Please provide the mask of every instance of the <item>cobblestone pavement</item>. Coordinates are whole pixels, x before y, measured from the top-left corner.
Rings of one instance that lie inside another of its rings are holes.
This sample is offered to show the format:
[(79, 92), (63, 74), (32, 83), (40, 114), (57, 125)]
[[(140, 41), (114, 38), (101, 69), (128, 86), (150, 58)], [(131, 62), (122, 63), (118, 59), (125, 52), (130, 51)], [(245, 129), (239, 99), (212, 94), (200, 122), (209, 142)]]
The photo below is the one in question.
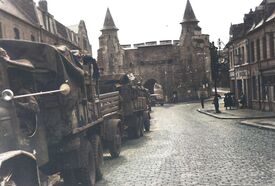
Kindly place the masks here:
[(163, 107), (155, 107), (152, 116), (152, 131), (148, 133), (141, 139), (127, 141), (122, 148), (121, 158), (111, 160), (106, 153), (103, 170), (104, 174), (104, 179), (96, 184), (98, 186), (161, 186), (176, 186), (180, 185), (184, 186), (195, 185), (225, 185), (246, 186), (250, 185), (267, 186), (275, 185), (275, 132), (238, 124), (238, 120), (221, 120), (198, 113), (195, 109), (199, 107), (199, 104), (180, 104), (176, 105), (167, 105)]

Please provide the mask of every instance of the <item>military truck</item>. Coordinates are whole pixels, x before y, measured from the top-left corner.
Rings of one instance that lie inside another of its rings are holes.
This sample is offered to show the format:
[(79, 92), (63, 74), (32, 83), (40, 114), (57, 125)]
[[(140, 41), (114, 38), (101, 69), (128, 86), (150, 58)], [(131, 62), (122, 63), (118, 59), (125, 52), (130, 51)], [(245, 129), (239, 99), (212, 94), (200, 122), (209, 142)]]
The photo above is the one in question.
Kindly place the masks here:
[(144, 131), (150, 131), (150, 94), (148, 90), (142, 86), (138, 77), (131, 73), (124, 73), (126, 74), (105, 75), (100, 78), (99, 87), (101, 93), (111, 92), (118, 91), (120, 96), (120, 103), (119, 112), (121, 121), (123, 125), (124, 129), (127, 133), (129, 138), (138, 138), (144, 135)]
[[(113, 92), (109, 94), (98, 95), (95, 90), (96, 83), (92, 76), (96, 64), (91, 59), (82, 64), (64, 55), (56, 47), (45, 44), (32, 42), (11, 40), (0, 40), (0, 47), (6, 50), (8, 55), (1, 55), (0, 60), (0, 89), (2, 93), (0, 102), (0, 185), (35, 186), (41, 185), (41, 175), (49, 175), (60, 173), (64, 181), (64, 185), (69, 186), (83, 185), (88, 186), (95, 185), (95, 181), (102, 178), (101, 167), (103, 156), (102, 147), (107, 147), (113, 157), (119, 156), (120, 151), (122, 126), (118, 113), (119, 92)], [(23, 93), (18, 91), (21, 86), (29, 91)], [(32, 107), (24, 108), (19, 105), (32, 105)], [(29, 109), (33, 107), (38, 109)]]

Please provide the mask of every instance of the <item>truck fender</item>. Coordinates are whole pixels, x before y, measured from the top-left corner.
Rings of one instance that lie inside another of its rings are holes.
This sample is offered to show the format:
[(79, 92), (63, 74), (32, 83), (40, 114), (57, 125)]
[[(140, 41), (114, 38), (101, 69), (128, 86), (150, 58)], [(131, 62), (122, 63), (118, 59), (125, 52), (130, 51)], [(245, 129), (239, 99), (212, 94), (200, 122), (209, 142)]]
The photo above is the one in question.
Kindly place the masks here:
[(15, 150), (17, 151), (10, 151), (3, 153), (0, 154), (0, 177), (1, 179), (7, 176), (11, 176), (11, 179), (18, 185), (40, 186), (40, 183), (38, 169), (37, 163), (36, 159), (34, 155), (28, 152), (20, 150)]
[(104, 128), (106, 129), (104, 133), (104, 140), (108, 141), (112, 141), (113, 140), (115, 136), (117, 131), (117, 127), (119, 127), (121, 133), (121, 120), (119, 119), (110, 119), (106, 121), (104, 121)]

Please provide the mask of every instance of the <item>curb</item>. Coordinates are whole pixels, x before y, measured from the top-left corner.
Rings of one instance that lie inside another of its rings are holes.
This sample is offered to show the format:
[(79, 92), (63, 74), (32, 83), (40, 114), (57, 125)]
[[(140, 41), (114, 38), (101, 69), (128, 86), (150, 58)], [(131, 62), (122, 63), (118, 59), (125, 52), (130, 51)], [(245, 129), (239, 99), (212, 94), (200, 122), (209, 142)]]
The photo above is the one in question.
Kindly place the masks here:
[(247, 121), (243, 121), (239, 123), (243, 125), (248, 125), (253, 127), (262, 128), (270, 130), (275, 130), (275, 126), (268, 126), (263, 124), (259, 124)]
[(263, 116), (247, 117), (226, 117), (218, 116), (215, 114), (210, 113), (202, 110), (201, 109), (197, 109), (198, 112), (211, 116), (218, 119), (262, 119), (271, 118), (275, 118), (275, 116)]

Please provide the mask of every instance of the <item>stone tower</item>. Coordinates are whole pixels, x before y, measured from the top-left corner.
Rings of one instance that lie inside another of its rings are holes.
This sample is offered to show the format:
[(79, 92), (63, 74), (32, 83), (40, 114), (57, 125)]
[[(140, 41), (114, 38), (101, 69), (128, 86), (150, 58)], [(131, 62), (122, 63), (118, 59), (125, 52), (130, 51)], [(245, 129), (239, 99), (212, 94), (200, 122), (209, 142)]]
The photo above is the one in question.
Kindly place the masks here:
[(182, 27), (179, 44), (180, 44), (179, 48), (180, 52), (180, 60), (182, 71), (182, 76), (180, 85), (181, 89), (180, 93), (182, 94), (181, 96), (187, 99), (192, 99), (197, 97), (199, 92), (206, 84), (208, 85), (210, 80), (206, 72), (207, 71), (206, 66), (210, 64), (209, 49), (209, 36), (201, 34), (201, 29), (198, 25), (199, 21), (197, 19), (195, 15), (192, 7), (189, 0), (187, 0), (186, 7), (184, 14), (183, 19), (181, 23)]
[(101, 72), (101, 74), (107, 75), (121, 73), (123, 72), (123, 60), (124, 52), (120, 45), (119, 40), (117, 34), (118, 28), (116, 27), (110, 12), (109, 8), (108, 7), (106, 14), (104, 24), (102, 29), (101, 30), (102, 34), (99, 38), (98, 62)]
[(158, 43), (157, 41), (134, 44), (133, 47), (123, 49), (124, 45), (120, 45), (117, 34), (118, 30), (108, 8), (105, 19), (103, 29), (101, 30), (102, 34), (99, 38), (98, 63), (101, 70), (101, 74), (107, 75), (130, 72), (137, 74), (142, 78), (142, 82), (148, 89), (153, 90), (155, 83), (160, 84), (163, 88), (164, 97), (168, 102), (174, 92), (177, 92), (180, 101), (195, 99), (197, 99), (201, 91), (210, 92), (211, 71), (209, 47), (209, 36), (201, 33), (201, 29), (198, 25), (199, 22), (195, 15), (189, 0), (188, 0), (186, 6), (182, 22), (181, 21), (182, 28), (180, 40), (171, 41), (165, 40)]

